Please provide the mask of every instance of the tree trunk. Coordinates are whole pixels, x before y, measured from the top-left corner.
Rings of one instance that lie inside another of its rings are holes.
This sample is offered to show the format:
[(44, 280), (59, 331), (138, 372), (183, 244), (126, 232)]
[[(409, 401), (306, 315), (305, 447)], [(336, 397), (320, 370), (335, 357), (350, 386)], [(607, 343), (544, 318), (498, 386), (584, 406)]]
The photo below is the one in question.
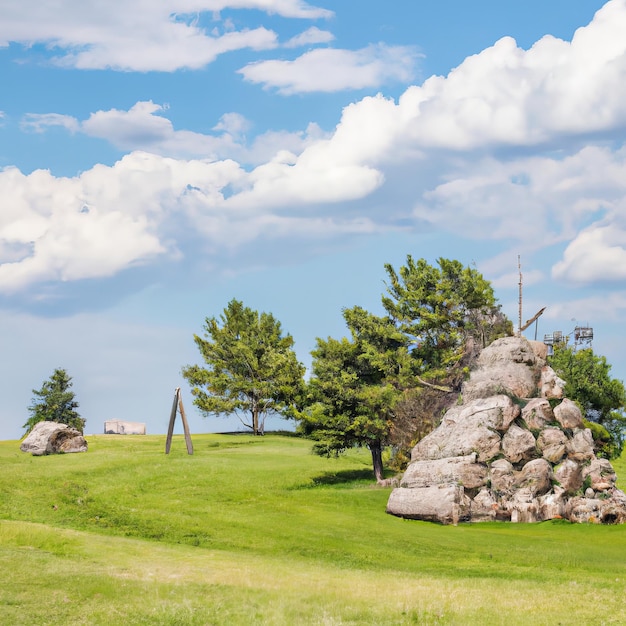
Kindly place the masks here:
[(253, 433), (255, 436), (259, 434), (258, 419), (259, 416), (258, 409), (255, 405), (252, 410), (252, 419)]
[(369, 448), (371, 452), (373, 465), (374, 474), (377, 482), (383, 481), (383, 473), (382, 450), (381, 441), (375, 441), (370, 444)]

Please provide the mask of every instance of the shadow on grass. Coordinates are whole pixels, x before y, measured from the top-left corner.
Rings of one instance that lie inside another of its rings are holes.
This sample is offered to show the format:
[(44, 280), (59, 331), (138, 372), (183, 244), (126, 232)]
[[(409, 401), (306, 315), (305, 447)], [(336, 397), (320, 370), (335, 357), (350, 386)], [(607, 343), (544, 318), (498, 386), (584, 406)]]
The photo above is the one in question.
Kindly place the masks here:
[(354, 470), (344, 470), (336, 472), (328, 472), (312, 478), (312, 486), (318, 486), (335, 485), (356, 482), (364, 482), (375, 483), (374, 475), (371, 469), (356, 469)]

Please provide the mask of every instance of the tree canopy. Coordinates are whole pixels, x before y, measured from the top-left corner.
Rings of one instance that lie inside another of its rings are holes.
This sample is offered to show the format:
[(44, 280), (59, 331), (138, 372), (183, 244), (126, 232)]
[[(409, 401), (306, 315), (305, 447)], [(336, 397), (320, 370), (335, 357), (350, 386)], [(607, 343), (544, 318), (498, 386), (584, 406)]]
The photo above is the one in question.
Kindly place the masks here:
[(620, 455), (624, 445), (624, 433), (626, 426), (626, 417), (624, 413), (626, 406), (626, 390), (622, 381), (612, 378), (610, 374), (611, 367), (604, 356), (596, 355), (591, 348), (577, 349), (568, 345), (557, 345), (549, 361), (550, 365), (560, 377), (566, 381), (564, 392), (565, 396), (579, 404), (587, 420), (593, 424), (598, 424), (608, 431), (608, 438), (602, 443), (603, 435), (601, 430), (591, 426), (595, 440), (601, 442), (599, 453), (612, 459)]
[(76, 410), (79, 406), (74, 393), (71, 389), (73, 383), (71, 378), (64, 369), (56, 368), (48, 380), (44, 381), (40, 390), (32, 390), (34, 396), (29, 407), (30, 417), (23, 426), (28, 434), (39, 421), (50, 421), (65, 424), (78, 430), (82, 433), (85, 425), (85, 421)]
[(266, 416), (271, 413), (284, 414), (301, 393), (305, 368), (297, 359), (293, 347), (293, 339), (290, 334), (283, 335), (280, 322), (269, 313), (259, 313), (233, 298), (218, 318), (207, 318), (204, 327), (204, 338), (194, 334), (194, 339), (207, 366), (193, 365), (184, 367), (182, 373), (192, 387), (195, 405), (206, 415), (235, 414), (245, 426), (251, 429), (254, 434), (263, 434)]

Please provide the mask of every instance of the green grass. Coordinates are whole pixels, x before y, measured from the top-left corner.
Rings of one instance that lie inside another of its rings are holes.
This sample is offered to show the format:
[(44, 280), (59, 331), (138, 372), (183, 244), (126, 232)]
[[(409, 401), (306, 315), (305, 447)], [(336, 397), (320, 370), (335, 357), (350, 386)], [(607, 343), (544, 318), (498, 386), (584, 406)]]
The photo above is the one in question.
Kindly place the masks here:
[[(287, 436), (196, 435), (194, 456), (188, 456), (182, 438), (175, 438), (170, 456), (164, 454), (164, 437), (90, 436), (88, 453), (34, 458), (19, 451), (19, 442), (0, 442), (0, 622), (8, 624), (334, 624), (626, 624), (626, 526), (578, 525), (560, 522), (524, 525), (498, 523), (446, 526), (403, 520), (384, 514), (389, 491), (372, 484), (369, 454), (356, 450), (339, 460), (312, 456), (310, 442)], [(625, 476), (624, 457), (613, 465)]]

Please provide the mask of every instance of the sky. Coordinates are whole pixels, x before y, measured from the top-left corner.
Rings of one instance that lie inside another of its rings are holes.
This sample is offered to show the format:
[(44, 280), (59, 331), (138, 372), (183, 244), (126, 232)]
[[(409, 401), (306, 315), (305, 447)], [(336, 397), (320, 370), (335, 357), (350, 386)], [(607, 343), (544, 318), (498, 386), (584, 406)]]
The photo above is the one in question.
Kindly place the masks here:
[[(271, 312), (294, 339), (298, 358), (309, 368), (317, 337), (346, 335), (341, 309), (358, 305), (380, 315), (386, 262), (399, 269), (410, 255), (434, 263), (442, 256), (476, 268), (490, 281), (506, 315), (518, 326), (519, 258), (521, 262), (524, 321), (545, 306), (542, 317), (524, 333), (531, 340), (560, 329), (567, 336), (578, 326), (592, 326), (594, 351), (607, 357), (613, 377), (626, 379), (626, 0), (528, 0), (520, 4), (493, 0), (387, 1), (221, 0), (56, 0), (5, 0), (0, 7), (0, 440), (21, 438), (33, 393), (60, 366), (72, 377), (86, 433), (102, 433), (105, 419), (146, 422), (148, 434), (166, 433), (174, 390), (180, 387), (192, 434), (243, 429), (235, 418), (204, 418), (196, 409), (180, 368), (201, 361), (193, 337), (234, 298), (255, 310)], [(268, 428), (289, 428), (289, 423), (274, 418)]]

